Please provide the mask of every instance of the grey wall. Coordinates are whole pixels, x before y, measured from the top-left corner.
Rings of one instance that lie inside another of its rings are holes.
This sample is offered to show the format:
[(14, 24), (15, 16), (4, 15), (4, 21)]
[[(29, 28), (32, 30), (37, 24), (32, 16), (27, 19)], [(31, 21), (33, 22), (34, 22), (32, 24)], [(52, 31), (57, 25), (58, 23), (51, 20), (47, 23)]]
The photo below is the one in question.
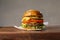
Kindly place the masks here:
[(35, 9), (41, 11), (41, 12), (44, 16), (44, 20), (49, 22), (49, 25), (60, 25), (60, 0), (0, 0), (0, 26), (12, 26), (17, 25), (18, 27), (21, 23), (22, 16), (26, 10), (31, 9)]

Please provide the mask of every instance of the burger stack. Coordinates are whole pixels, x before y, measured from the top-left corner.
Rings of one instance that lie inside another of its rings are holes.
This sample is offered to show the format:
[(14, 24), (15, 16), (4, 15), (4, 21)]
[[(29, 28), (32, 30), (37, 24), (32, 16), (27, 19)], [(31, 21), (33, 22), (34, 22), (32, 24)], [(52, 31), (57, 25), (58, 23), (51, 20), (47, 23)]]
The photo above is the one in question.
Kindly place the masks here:
[(26, 30), (43, 30), (44, 26), (43, 21), (44, 23), (43, 15), (39, 12), (41, 11), (33, 10), (27, 10), (24, 14), (22, 18), (22, 22), (21, 20), (22, 24), (21, 26)]

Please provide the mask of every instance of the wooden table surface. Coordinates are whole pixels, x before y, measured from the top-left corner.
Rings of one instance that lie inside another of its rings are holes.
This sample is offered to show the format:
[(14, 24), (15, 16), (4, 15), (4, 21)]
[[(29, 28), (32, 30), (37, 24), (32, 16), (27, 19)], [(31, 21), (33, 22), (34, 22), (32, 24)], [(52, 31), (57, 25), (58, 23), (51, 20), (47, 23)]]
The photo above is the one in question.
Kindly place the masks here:
[(0, 27), (0, 40), (60, 40), (60, 26), (50, 26), (49, 28), (49, 26), (45, 29), (47, 30), (39, 31), (26, 31), (15, 28), (13, 26), (7, 27), (8, 26), (4, 27)]

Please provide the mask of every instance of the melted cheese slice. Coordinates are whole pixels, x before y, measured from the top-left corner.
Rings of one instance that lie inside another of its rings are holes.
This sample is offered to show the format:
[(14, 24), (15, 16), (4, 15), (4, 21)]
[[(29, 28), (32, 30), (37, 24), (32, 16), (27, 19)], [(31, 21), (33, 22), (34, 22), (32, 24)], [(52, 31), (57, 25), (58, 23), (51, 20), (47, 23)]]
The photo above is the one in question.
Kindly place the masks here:
[(27, 21), (32, 18), (29, 17), (25, 17), (21, 20), (23, 21)]

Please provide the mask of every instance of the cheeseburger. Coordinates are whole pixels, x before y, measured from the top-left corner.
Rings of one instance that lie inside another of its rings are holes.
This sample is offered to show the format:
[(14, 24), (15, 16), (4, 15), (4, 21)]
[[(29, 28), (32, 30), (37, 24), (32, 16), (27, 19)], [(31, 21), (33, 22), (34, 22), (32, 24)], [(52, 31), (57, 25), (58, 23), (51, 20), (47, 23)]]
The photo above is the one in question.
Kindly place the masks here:
[(43, 21), (44, 23), (43, 15), (39, 12), (41, 11), (33, 10), (27, 10), (24, 14), (22, 18), (22, 27), (27, 30), (42, 30), (44, 26)]

